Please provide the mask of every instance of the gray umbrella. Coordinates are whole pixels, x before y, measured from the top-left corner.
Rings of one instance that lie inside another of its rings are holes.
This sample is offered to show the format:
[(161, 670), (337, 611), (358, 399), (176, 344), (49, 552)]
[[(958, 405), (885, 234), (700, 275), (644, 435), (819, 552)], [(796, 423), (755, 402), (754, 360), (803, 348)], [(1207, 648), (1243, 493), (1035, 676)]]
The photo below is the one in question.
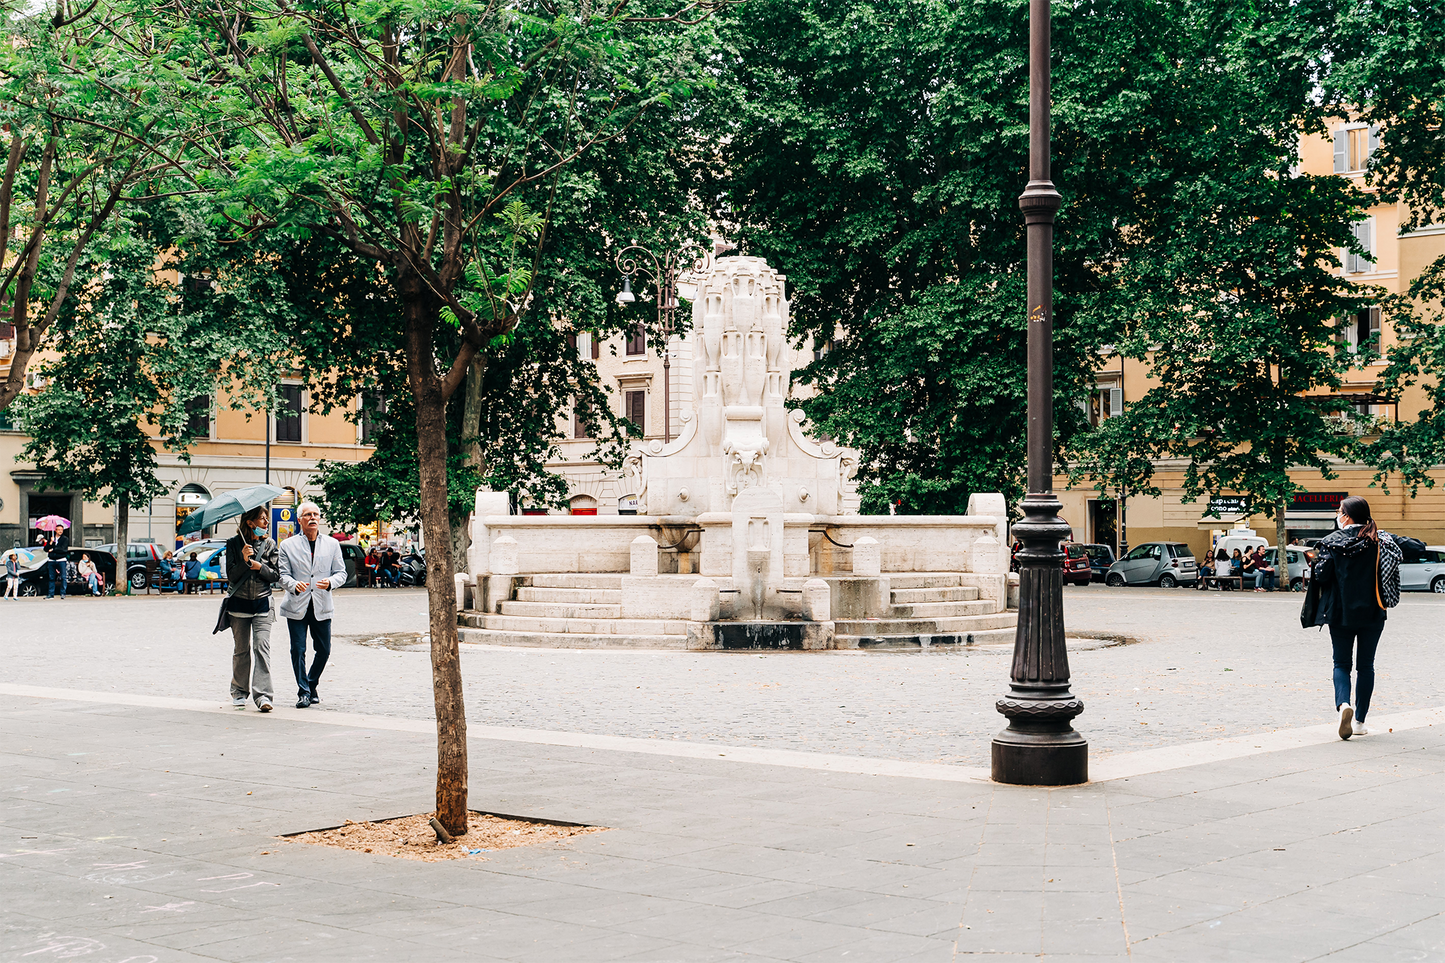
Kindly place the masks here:
[(247, 487), (223, 494), (188, 515), (177, 530), (178, 534), (186, 534), (209, 528), (222, 521), (242, 515), (255, 508), (266, 505), (285, 493), (285, 489), (271, 485), (264, 484)]

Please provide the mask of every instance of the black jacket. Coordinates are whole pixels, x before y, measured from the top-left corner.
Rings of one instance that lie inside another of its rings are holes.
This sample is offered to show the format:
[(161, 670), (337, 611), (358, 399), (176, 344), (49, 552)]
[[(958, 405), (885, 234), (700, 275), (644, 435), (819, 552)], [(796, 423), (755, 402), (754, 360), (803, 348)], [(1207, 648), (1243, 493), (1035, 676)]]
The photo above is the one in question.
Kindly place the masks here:
[(1317, 544), (1313, 576), (1319, 582), (1320, 602), (1314, 625), (1344, 625), (1356, 627), (1376, 625), (1386, 620), (1386, 611), (1381, 602), (1378, 586), (1379, 542), (1359, 537), (1359, 525), (1332, 532)]
[(48, 549), (48, 557), (52, 560), (58, 560), (67, 559), (70, 546), (70, 540), (68, 535), (62, 535), (50, 541)]

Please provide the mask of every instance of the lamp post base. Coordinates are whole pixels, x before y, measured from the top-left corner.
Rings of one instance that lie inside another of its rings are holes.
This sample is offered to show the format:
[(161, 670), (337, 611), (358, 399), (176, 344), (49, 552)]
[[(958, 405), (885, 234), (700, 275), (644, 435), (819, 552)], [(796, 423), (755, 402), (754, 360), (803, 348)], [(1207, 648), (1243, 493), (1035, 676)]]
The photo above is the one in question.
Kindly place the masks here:
[(1039, 732), (1018, 731), (1011, 727), (1001, 732), (992, 743), (992, 780), (1003, 784), (1038, 786), (1062, 786), (1082, 784), (1088, 781), (1088, 745), (1083, 736), (1071, 729), (1062, 733), (1057, 731)]

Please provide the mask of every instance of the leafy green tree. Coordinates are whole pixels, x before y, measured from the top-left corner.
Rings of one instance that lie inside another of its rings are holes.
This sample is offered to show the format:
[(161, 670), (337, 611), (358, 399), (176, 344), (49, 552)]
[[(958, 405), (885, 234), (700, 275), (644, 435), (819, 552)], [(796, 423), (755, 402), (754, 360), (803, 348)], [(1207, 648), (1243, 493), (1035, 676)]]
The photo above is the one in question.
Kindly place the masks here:
[[(421, 523), (427, 543), (433, 678), (438, 722), (437, 810), (441, 821), (453, 834), (466, 832), (466, 743), (450, 552), (434, 550), (449, 542), (448, 406), (480, 352), (507, 343), (535, 299), (544, 231), (531, 239), (524, 224), (504, 216), (514, 200), (523, 200), (547, 222), (561, 173), (592, 149), (625, 135), (649, 109), (688, 94), (701, 73), (695, 41), (706, 27), (657, 24), (671, 15), (661, 7), (558, 8), (544, 2), (502, 6), (475, 2), (288, 5), (256, 0), (223, 12), (191, 0), (172, 0), (155, 14), (163, 32), (208, 51), (191, 70), (188, 102), (205, 130), (211, 117), (225, 116), (229, 129), (189, 145), (209, 159), (210, 171), (201, 183), (219, 194), (239, 238), (274, 231), (299, 239), (327, 237), (376, 267), (400, 308), (405, 375), (415, 414)], [(519, 248), (534, 251), (530, 263), (510, 256)]]
[(0, 180), (0, 308), (10, 309), (16, 343), (7, 379), (0, 387), (0, 410), (10, 405), (23, 390), (29, 364), (45, 348), (47, 332), (88, 281), (78, 270), (119, 231), (128, 208), (153, 196), (193, 190), (176, 115), (167, 99), (173, 91), (155, 75), (171, 54), (161, 40), (141, 28), (123, 5), (94, 3), (78, 8), (68, 0), (43, 3), (0, 3), (0, 116), (5, 164)]
[[(724, 39), (737, 51), (719, 87), (713, 117), (727, 135), (716, 192), (746, 251), (767, 257), (790, 277), (795, 335), (826, 353), (799, 376), (818, 393), (802, 404), (816, 428), (861, 451), (860, 479), (865, 511), (959, 512), (971, 491), (1003, 491), (1015, 500), (1024, 486), (1026, 230), (1016, 202), (1024, 186), (1027, 154), (1027, 4), (949, 4), (940, 0), (758, 0), (730, 20)], [(1054, 11), (1054, 177), (1065, 198), (1056, 233), (1055, 406), (1061, 441), (1080, 427), (1076, 406), (1095, 362), (1091, 349), (1110, 340), (1114, 319), (1094, 308), (1114, 279), (1148, 193), (1173, 176), (1179, 111), (1171, 5), (1123, 0), (1079, 5)]]
[[(86, 247), (74, 264), (83, 284), (62, 306), (48, 332), (52, 357), (34, 366), (46, 383), (43, 389), (20, 397), (14, 407), (30, 439), (22, 454), (44, 472), (49, 486), (74, 490), (107, 506), (117, 506), (118, 579), (124, 577), (129, 511), (167, 492), (156, 476), (158, 446), (189, 460), (189, 448), (196, 439), (208, 435), (214, 396), (224, 386), (234, 407), (261, 407), (287, 360), (286, 345), (276, 337), (284, 311), (283, 284), (268, 257), (218, 244), (196, 217), (194, 201), (153, 201), (115, 216), (111, 230)], [(183, 277), (179, 286), (155, 268), (166, 261)]]
[(1230, 491), (1251, 496), (1252, 503), (1276, 521), (1278, 544), (1284, 544), (1284, 511), (1296, 487), (1289, 470), (1305, 467), (1334, 478), (1333, 463), (1357, 458), (1362, 450), (1349, 400), (1336, 394), (1349, 370), (1378, 356), (1378, 345), (1366, 342), (1356, 352), (1341, 338), (1344, 319), (1378, 301), (1381, 291), (1343, 280), (1337, 251), (1359, 248), (1349, 226), (1360, 217), (1367, 198), (1341, 177), (1296, 174), (1298, 135), (1314, 111), (1309, 59), (1290, 34), (1259, 26), (1289, 14), (1285, 6), (1250, 2), (1236, 6), (1237, 16), (1224, 16), (1216, 3), (1177, 7), (1180, 68), (1174, 82), (1183, 116), (1211, 119), (1180, 137), (1172, 177), (1152, 190), (1117, 274), (1118, 284), (1098, 306), (1120, 321), (1115, 351), (1147, 362), (1152, 387), (1120, 416), (1077, 440), (1073, 475), (1132, 492), (1159, 493), (1152, 480), (1156, 458), (1183, 460), (1185, 497)]
[[(1364, 122), (1379, 130), (1378, 146), (1371, 156), (1364, 177), (1380, 202), (1398, 202), (1404, 216), (1399, 228), (1404, 233), (1445, 221), (1445, 5), (1435, 0), (1383, 0), (1366, 4), (1321, 0), (1303, 0), (1281, 27), (1308, 38), (1311, 65), (1319, 79), (1321, 95), (1311, 129), (1329, 136), (1329, 124), (1341, 118)], [(1445, 257), (1439, 257), (1414, 278), (1395, 306), (1396, 344), (1387, 354), (1388, 365), (1380, 380), (1383, 393), (1397, 397), (1410, 385), (1421, 385), (1428, 402), (1415, 419), (1388, 424), (1361, 457), (1377, 469), (1376, 481), (1387, 483), (1395, 471), (1410, 492), (1436, 484), (1431, 470), (1445, 459), (1445, 275)]]

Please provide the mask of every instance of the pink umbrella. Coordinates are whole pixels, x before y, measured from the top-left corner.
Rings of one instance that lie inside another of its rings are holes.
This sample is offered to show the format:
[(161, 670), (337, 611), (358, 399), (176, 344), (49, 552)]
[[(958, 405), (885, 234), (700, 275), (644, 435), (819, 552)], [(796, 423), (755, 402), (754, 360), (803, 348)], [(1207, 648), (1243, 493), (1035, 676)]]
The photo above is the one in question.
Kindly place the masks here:
[(72, 527), (69, 519), (56, 515), (47, 515), (39, 519), (34, 523), (34, 527), (46, 531), (54, 531), (58, 528), (64, 528), (68, 530)]

